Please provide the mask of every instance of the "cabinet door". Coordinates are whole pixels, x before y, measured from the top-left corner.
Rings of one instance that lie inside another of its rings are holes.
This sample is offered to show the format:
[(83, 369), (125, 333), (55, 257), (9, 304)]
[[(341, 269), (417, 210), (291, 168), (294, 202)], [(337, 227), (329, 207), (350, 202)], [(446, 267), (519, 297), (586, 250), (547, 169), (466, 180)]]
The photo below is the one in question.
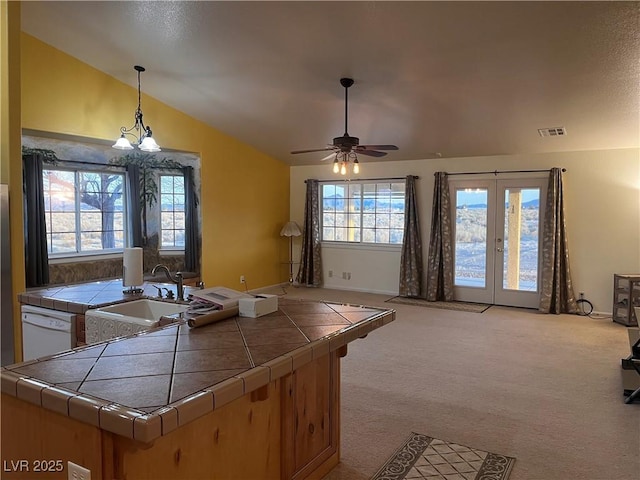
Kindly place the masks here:
[(338, 393), (337, 389), (338, 361), (333, 352), (299, 368), (284, 382), (283, 387), (287, 389), (283, 398), (283, 419), (290, 418), (283, 422), (283, 478), (292, 479), (303, 479), (329, 458), (337, 452), (338, 432)]

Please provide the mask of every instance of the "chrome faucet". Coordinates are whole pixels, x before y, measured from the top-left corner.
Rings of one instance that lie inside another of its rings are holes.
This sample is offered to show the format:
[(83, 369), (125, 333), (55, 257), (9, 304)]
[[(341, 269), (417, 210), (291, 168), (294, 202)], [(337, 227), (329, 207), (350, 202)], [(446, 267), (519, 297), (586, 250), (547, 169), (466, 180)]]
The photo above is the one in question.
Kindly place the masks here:
[(176, 272), (175, 276), (172, 276), (167, 266), (162, 264), (157, 264), (159, 265), (154, 266), (151, 272), (151, 274), (155, 276), (157, 270), (163, 270), (167, 278), (171, 281), (177, 284), (177, 300), (184, 301), (184, 293), (183, 276), (182, 272)]

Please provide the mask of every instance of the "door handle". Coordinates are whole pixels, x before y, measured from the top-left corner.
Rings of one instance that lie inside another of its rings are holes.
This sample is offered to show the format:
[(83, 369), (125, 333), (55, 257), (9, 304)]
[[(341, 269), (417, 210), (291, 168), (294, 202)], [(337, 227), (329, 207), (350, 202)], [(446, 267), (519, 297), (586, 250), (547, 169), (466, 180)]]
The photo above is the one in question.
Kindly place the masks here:
[(501, 247), (497, 247), (497, 251), (500, 252), (504, 251), (503, 250), (503, 248)]

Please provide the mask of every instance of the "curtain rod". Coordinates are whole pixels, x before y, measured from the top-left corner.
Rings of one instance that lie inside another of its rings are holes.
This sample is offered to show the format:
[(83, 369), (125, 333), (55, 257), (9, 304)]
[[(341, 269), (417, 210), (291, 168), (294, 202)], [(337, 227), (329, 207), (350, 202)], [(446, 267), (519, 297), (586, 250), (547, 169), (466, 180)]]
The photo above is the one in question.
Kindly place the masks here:
[[(67, 163), (87, 165), (103, 167), (114, 168), (125, 169), (127, 165), (122, 165), (106, 163), (92, 162), (88, 161), (72, 160), (58, 159), (57, 161), (63, 164)], [(179, 171), (179, 168), (161, 168), (157, 170)]]
[[(407, 175), (403, 177), (397, 177), (375, 178), (367, 178), (347, 179), (342, 180), (344, 181), (367, 181), (367, 182), (371, 181), (402, 180), (406, 180)], [(336, 180), (318, 180), (319, 183), (337, 183), (340, 179)], [(419, 176), (413, 175), (409, 175), (415, 179), (419, 179)], [(306, 179), (303, 183), (307, 183)]]
[(106, 163), (92, 162), (86, 161), (72, 160), (58, 159), (57, 161), (61, 163), (66, 163), (79, 164), (97, 166), (101, 167), (120, 168), (124, 168), (124, 166), (122, 165), (110, 164)]
[[(529, 173), (548, 172), (552, 169), (538, 169), (536, 170), (509, 170), (501, 171), (497, 170), (493, 171), (468, 172), (457, 172), (451, 173), (445, 172), (448, 176), (463, 175), (486, 174), (492, 174), (496, 175), (504, 173)], [(561, 168), (562, 172), (568, 171), (565, 168)]]

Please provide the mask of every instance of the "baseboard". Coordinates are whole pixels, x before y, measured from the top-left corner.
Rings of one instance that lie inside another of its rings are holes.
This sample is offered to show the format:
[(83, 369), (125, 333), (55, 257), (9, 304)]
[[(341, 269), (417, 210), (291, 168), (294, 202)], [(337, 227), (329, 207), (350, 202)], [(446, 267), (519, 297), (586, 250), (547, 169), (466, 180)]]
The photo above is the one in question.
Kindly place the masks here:
[[(381, 295), (398, 296), (398, 291), (374, 290), (362, 288), (346, 288), (336, 285), (322, 285), (320, 288), (343, 291), (350, 291), (362, 293), (381, 294)], [(289, 288), (295, 289), (310, 288), (314, 287), (307, 287), (303, 285), (291, 284), (288, 282), (281, 283), (249, 290), (247, 293), (252, 294), (264, 293), (274, 289), (281, 288), (285, 290)], [(291, 294), (291, 291), (287, 292)]]
[(281, 288), (281, 289), (285, 289), (289, 287), (291, 283), (287, 282), (283, 282), (283, 283), (274, 284), (267, 286), (261, 287), (254, 289), (249, 290), (245, 293), (254, 294), (256, 294), (268, 292), (268, 291)]
[(396, 296), (398, 295), (398, 291), (394, 291), (380, 290), (361, 288), (348, 287), (343, 287), (339, 285), (330, 285), (326, 284), (321, 287), (328, 289), (344, 291), (350, 291), (364, 293), (379, 294), (383, 295)]

